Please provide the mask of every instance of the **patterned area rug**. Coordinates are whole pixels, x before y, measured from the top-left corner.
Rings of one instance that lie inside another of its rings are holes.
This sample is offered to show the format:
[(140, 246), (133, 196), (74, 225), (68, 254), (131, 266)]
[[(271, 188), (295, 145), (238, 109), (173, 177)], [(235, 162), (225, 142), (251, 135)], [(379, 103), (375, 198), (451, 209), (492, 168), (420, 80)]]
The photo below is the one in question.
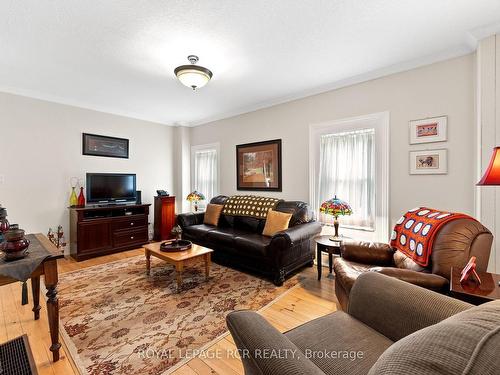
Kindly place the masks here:
[(283, 287), (276, 287), (272, 283), (216, 264), (212, 264), (210, 280), (205, 281), (203, 264), (192, 263), (183, 273), (184, 289), (178, 294), (175, 287), (175, 272), (173, 267), (153, 257), (150, 277), (145, 274), (145, 257), (139, 256), (60, 275), (59, 285), (60, 319), (65, 331), (62, 335), (73, 359), (82, 373), (93, 375), (112, 374), (143, 374), (154, 375), (168, 373), (189, 359), (191, 355), (216, 339), (226, 332), (225, 317), (231, 311), (242, 309), (259, 310), (298, 283), (297, 276), (288, 280)]

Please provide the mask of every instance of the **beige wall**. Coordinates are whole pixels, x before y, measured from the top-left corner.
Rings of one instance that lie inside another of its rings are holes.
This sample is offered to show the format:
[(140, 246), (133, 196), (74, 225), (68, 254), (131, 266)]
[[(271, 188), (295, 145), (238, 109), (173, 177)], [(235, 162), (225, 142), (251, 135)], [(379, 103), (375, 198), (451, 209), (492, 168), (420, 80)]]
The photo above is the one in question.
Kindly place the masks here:
[[(173, 128), (163, 125), (23, 97), (0, 93), (0, 204), (7, 208), (10, 222), (19, 223), (20, 227), (30, 232), (46, 232), (49, 227), (56, 227), (60, 223), (68, 233), (68, 205), (70, 190), (70, 179), (74, 176), (84, 179), (86, 172), (120, 172), (137, 174), (137, 189), (142, 191), (144, 203), (151, 203), (156, 189), (173, 190), (173, 155), (172, 150)], [(126, 138), (130, 139), (130, 159), (122, 159), (87, 156), (81, 155), (82, 132), (93, 133)]]
[[(196, 127), (191, 129), (191, 145), (220, 142), (221, 152), (221, 194), (237, 194), (236, 184), (235, 145), (243, 143), (279, 138), (283, 139), (283, 192), (268, 194), (288, 199), (309, 200), (308, 172), (308, 128), (311, 124), (385, 111), (390, 111), (390, 212), (391, 226), (405, 210), (418, 205), (426, 205), (445, 210), (459, 211), (474, 214), (475, 157), (474, 148), (474, 54), (461, 57), (321, 94)], [(409, 146), (408, 121), (438, 115), (448, 115), (448, 142)], [(409, 176), (409, 151), (427, 148), (447, 148), (449, 164), (448, 175)]]

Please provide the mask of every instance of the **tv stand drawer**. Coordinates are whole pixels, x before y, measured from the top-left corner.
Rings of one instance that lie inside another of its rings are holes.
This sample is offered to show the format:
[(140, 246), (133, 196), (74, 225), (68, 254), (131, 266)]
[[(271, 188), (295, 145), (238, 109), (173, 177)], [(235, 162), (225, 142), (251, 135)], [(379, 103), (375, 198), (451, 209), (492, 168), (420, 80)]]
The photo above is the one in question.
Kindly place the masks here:
[(147, 217), (142, 215), (138, 217), (132, 217), (125, 219), (113, 222), (111, 225), (112, 225), (112, 229), (113, 231), (122, 230), (129, 230), (145, 226), (148, 226)]
[(125, 230), (115, 231), (113, 234), (113, 247), (119, 247), (126, 246), (134, 244), (145, 244), (148, 240), (148, 234), (147, 225), (145, 227), (133, 229), (134, 230)]

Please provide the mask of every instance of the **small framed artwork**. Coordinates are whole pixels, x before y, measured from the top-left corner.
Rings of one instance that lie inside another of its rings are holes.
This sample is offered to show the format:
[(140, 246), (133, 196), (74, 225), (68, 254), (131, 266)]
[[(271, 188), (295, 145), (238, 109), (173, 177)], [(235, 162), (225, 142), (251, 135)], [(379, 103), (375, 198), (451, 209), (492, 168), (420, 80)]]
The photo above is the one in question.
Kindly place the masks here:
[(237, 180), (237, 190), (276, 191), (282, 191), (282, 186), (281, 139), (238, 145), (236, 146)]
[(436, 174), (447, 174), (447, 149), (439, 149), (437, 150), (430, 150), (410, 151), (410, 175)]
[(129, 158), (129, 140), (127, 139), (106, 136), (84, 133), (83, 134), (83, 138), (82, 151), (83, 155), (122, 158)]
[(437, 117), (410, 121), (409, 124), (410, 144), (416, 144), (437, 142), (446, 141), (447, 139), (447, 116), (440, 116), (442, 117)]

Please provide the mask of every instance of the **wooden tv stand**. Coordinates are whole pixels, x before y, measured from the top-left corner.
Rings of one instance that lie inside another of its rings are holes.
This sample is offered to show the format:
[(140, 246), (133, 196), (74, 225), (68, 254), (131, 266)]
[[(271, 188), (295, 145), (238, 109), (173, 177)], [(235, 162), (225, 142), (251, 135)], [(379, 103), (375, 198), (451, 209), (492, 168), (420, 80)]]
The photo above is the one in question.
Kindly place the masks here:
[(116, 252), (137, 248), (148, 242), (148, 226), (149, 204), (140, 204), (136, 205), (126, 205), (104, 206), (100, 207), (92, 206), (70, 208), (70, 255), (78, 261), (87, 259)]

